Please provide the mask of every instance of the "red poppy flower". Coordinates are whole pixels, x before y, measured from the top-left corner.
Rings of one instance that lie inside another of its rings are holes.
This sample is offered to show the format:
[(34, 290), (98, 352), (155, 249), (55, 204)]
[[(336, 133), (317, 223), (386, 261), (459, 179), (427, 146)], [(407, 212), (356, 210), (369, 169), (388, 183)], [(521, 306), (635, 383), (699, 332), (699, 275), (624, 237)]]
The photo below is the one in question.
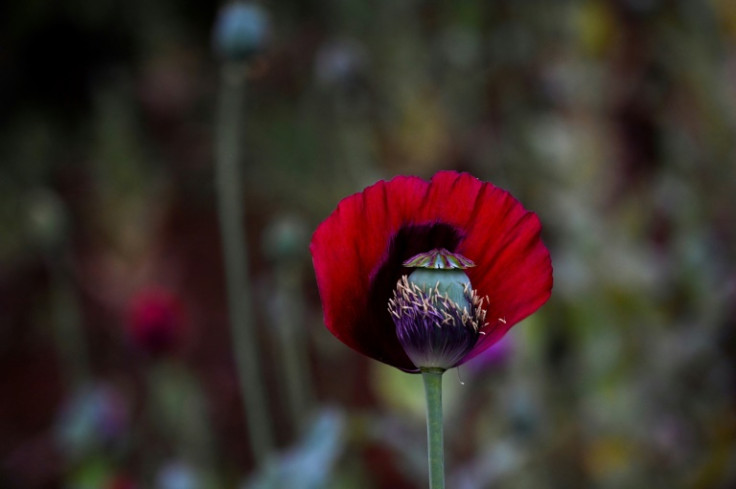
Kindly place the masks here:
[[(315, 230), (310, 247), (327, 327), (337, 338), (360, 353), (408, 372), (419, 372), (413, 345), (397, 334), (420, 328), (432, 318), (421, 312), (435, 305), (439, 321), (462, 322), (475, 328), (475, 335), (454, 338), (452, 331), (432, 347), (442, 349), (462, 342), (461, 356), (450, 361), (452, 367), (464, 363), (496, 343), (510, 327), (538, 309), (551, 296), (552, 270), (549, 252), (540, 239), (541, 225), (536, 215), (528, 211), (509, 193), (468, 174), (444, 171), (436, 174), (430, 182), (414, 177), (397, 177), (388, 182), (382, 181), (342, 200), (336, 210)], [(417, 299), (411, 285), (403, 279), (418, 261), (426, 262), (439, 259), (450, 268), (459, 268), (470, 279), (468, 301), (471, 311), (460, 320), (463, 311), (447, 315), (442, 294)], [(394, 312), (409, 308), (418, 302), (408, 318), (389, 312), (390, 301)]]

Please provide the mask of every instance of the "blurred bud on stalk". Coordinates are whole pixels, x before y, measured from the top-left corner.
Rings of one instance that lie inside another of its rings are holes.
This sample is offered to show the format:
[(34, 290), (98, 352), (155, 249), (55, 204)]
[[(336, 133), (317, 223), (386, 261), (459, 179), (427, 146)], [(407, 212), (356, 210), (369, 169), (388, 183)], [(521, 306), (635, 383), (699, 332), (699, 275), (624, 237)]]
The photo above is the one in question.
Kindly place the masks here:
[(214, 26), (213, 39), (214, 50), (223, 60), (235, 62), (248, 61), (263, 51), (270, 35), (270, 27), (268, 19), (263, 9), (258, 5), (247, 2), (233, 2), (225, 5), (221, 8)]
[(277, 218), (266, 228), (263, 240), (263, 250), (267, 257), (275, 261), (290, 261), (299, 260), (305, 257), (309, 238), (309, 232), (306, 224), (300, 217), (293, 215), (285, 215)]
[(54, 192), (46, 189), (40, 189), (32, 192), (27, 199), (27, 229), (30, 239), (44, 250), (52, 251), (59, 248), (66, 241), (69, 225), (69, 219), (64, 204)]

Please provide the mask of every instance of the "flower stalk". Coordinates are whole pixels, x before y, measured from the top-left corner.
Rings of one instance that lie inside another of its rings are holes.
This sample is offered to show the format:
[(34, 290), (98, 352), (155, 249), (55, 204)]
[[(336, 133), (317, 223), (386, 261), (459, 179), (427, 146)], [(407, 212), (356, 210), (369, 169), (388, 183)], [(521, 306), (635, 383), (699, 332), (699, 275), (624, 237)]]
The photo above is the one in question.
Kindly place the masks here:
[(442, 395), (442, 375), (445, 369), (433, 368), (421, 369), (424, 384), (427, 409), (427, 421), (428, 455), (430, 489), (445, 489), (444, 459), (443, 422)]
[(248, 278), (248, 268), (245, 230), (243, 226), (244, 202), (241, 189), (240, 154), (239, 140), (242, 127), (241, 115), (245, 86), (244, 68), (238, 63), (224, 63), (218, 117), (218, 136), (216, 161), (218, 209), (227, 283), (228, 304), (233, 340), (233, 349), (252, 451), (257, 462), (262, 465), (273, 450), (274, 445), (258, 353), (255, 328), (252, 319), (252, 299)]
[(89, 360), (84, 332), (82, 326), (78, 302), (73, 289), (73, 284), (68, 272), (63, 264), (57, 263), (49, 259), (52, 278), (52, 296), (56, 325), (57, 344), (64, 360), (63, 365), (67, 370), (67, 379), (72, 387), (78, 388), (86, 383), (91, 378)]
[(300, 431), (304, 428), (306, 416), (310, 413), (312, 406), (312, 383), (308, 372), (310, 372), (303, 325), (300, 323), (303, 317), (304, 305), (298, 289), (301, 273), (297, 266), (292, 266), (281, 264), (277, 273), (277, 293), (280, 298), (276, 321), (281, 350), (283, 355), (286, 396), (294, 428)]

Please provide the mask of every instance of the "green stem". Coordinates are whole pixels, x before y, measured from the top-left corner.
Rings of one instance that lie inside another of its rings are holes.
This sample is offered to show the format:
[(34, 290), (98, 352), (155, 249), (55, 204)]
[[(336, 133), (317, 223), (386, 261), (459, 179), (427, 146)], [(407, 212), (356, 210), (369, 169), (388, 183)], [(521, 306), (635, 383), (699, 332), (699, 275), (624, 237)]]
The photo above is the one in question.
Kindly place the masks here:
[(301, 432), (305, 417), (311, 411), (312, 397), (312, 384), (309, 373), (309, 365), (306, 348), (305, 329), (301, 323), (304, 309), (298, 286), (301, 282), (301, 274), (297, 266), (281, 265), (277, 271), (277, 292), (282, 300), (277, 316), (277, 326), (283, 357), (286, 394), (294, 428)]
[(50, 257), (49, 261), (52, 278), (52, 293), (54, 305), (55, 318), (57, 325), (56, 330), (58, 346), (63, 359), (63, 366), (69, 371), (67, 380), (73, 388), (77, 388), (86, 383), (90, 378), (89, 362), (76, 294), (66, 263), (61, 263), (61, 259)]
[(427, 369), (422, 369), (422, 375), (424, 382), (427, 406), (427, 421), (428, 451), (429, 471), (430, 489), (445, 489), (444, 460), (443, 424), (442, 403), (442, 379), (443, 369), (433, 368)]
[(245, 81), (242, 67), (226, 65), (223, 71), (223, 79), (220, 96), (217, 156), (217, 167), (218, 207), (227, 283), (228, 303), (237, 371), (252, 451), (258, 463), (262, 465), (273, 449), (274, 445), (258, 353), (256, 333), (252, 318), (252, 299), (248, 279), (248, 268), (245, 230), (243, 226), (244, 202), (242, 197), (239, 146), (242, 131), (241, 115)]

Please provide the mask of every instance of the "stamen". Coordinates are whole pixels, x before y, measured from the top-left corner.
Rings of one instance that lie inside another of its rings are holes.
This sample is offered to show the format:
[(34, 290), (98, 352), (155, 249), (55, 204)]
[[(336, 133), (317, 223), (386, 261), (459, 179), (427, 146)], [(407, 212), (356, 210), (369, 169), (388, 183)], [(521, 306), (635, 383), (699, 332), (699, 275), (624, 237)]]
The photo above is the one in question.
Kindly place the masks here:
[(485, 324), (486, 312), (483, 308), (484, 300), (467, 284), (463, 283), (462, 304), (458, 304), (446, 290), (448, 285), (438, 282), (433, 286), (423, 287), (411, 281), (405, 274), (398, 282), (393, 297), (388, 302), (388, 310), (396, 326), (397, 337), (412, 361), (417, 367), (426, 368), (433, 367), (446, 369), (455, 366), (473, 348), (480, 334), (485, 334), (480, 330)]
[(460, 385), (465, 385), (465, 383), (462, 379), (460, 373), (460, 365), (457, 369), (457, 378)]

